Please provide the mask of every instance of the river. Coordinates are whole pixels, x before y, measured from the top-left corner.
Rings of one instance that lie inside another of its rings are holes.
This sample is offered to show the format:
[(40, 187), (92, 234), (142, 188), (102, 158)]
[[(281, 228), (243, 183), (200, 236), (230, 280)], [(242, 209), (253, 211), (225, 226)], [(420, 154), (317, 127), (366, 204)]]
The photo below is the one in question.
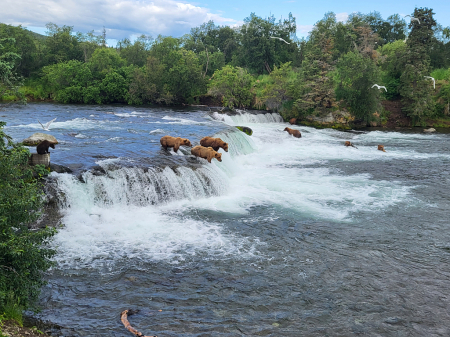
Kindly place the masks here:
[[(48, 285), (43, 289), (40, 303), (42, 310), (35, 317), (62, 327), (57, 336), (132, 336), (120, 322), (120, 311), (131, 308), (141, 312), (129, 317), (132, 326), (147, 335), (170, 336), (349, 336), (362, 334), (372, 336), (450, 336), (449, 302), (450, 286), (450, 133), (425, 134), (422, 129), (350, 132), (295, 126), (303, 135), (299, 140), (282, 131), (287, 125), (278, 114), (245, 112), (229, 115), (194, 109), (67, 105), (42, 103), (10, 107), (0, 112), (0, 119), (7, 122), (6, 130), (17, 142), (42, 129), (39, 124), (57, 118), (48, 131), (60, 141), (51, 152), (52, 162), (71, 167), (73, 174), (52, 173), (48, 181), (58, 190), (63, 225), (53, 240), (58, 265), (46, 274)], [(159, 139), (166, 134), (188, 138), (195, 146), (203, 136), (217, 136), (229, 143), (229, 153), (222, 152), (222, 162), (213, 159), (212, 163), (191, 156), (189, 148), (183, 147), (176, 153), (161, 149)], [(234, 125), (250, 126), (254, 135), (249, 136), (236, 129)], [(357, 148), (344, 147), (346, 139), (355, 144)], [(377, 151), (377, 144), (383, 144), (387, 152)]]

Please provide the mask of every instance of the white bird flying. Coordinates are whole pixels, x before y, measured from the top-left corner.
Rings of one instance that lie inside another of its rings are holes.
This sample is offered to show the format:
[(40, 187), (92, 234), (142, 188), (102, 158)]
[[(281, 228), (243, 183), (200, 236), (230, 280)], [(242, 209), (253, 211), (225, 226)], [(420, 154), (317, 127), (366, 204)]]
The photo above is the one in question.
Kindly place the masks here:
[(45, 126), (38, 120), (38, 121), (41, 125), (44, 130), (49, 131), (49, 127), (51, 123), (55, 121), (57, 118), (54, 119), (46, 123)]
[(435, 90), (435, 79), (433, 77), (429, 76), (425, 76), (423, 77), (432, 79), (433, 83), (433, 86)]
[(371, 88), (375, 87), (375, 86), (379, 89), (383, 88), (387, 93), (387, 90), (385, 86), (381, 86), (377, 84), (374, 84)]
[(411, 18), (411, 22), (413, 21), (417, 21), (420, 25), (420, 20), (417, 18), (413, 17), (409, 15), (404, 16), (406, 17), (410, 17)]
[(269, 38), (279, 39), (281, 41), (285, 42), (287, 44), (291, 44), (289, 43), (283, 39), (279, 37), (272, 37), (272, 36)]

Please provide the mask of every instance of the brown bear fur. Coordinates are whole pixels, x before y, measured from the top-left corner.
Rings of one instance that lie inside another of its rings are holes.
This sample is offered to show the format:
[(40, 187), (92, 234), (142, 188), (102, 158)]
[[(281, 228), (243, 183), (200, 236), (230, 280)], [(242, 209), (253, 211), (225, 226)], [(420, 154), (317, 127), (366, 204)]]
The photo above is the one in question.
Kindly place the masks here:
[(386, 152), (384, 148), (384, 145), (378, 145), (378, 150), (385, 152)]
[(301, 138), (301, 134), (299, 130), (297, 130), (286, 127), (283, 131), (287, 131), (290, 135), (292, 135), (297, 138)]
[(224, 149), (225, 152), (228, 152), (228, 143), (224, 142), (219, 138), (208, 137), (207, 135), (207, 137), (203, 137), (200, 141), (200, 144), (205, 147), (211, 147), (215, 150), (213, 151), (218, 151), (220, 147), (221, 148)]
[(295, 118), (291, 118), (289, 121), (289, 122), (291, 125), (295, 125), (297, 121), (297, 119)]
[(55, 143), (51, 142), (47, 140), (43, 140), (42, 142), (37, 145), (36, 149), (38, 154), (43, 155), (41, 154), (51, 153), (48, 151), (49, 147), (55, 149)]
[(346, 147), (351, 146), (355, 148), (357, 148), (357, 147), (353, 145), (350, 141), (345, 141), (345, 145)]
[(220, 162), (222, 161), (221, 156), (222, 154), (217, 152), (211, 147), (196, 146), (191, 149), (191, 154), (201, 158), (207, 159), (210, 164), (213, 158), (215, 158)]
[(160, 142), (163, 148), (166, 149), (169, 147), (173, 147), (175, 153), (176, 152), (177, 152), (180, 146), (184, 145), (187, 146), (192, 146), (189, 140), (184, 138), (177, 137), (177, 138), (169, 136), (165, 136), (160, 139)]

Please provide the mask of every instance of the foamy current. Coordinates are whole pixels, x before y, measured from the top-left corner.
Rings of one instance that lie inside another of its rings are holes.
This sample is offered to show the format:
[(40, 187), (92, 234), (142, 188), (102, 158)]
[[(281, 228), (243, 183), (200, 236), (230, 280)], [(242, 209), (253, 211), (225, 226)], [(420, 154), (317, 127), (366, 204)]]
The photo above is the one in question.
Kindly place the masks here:
[[(348, 132), (289, 125), (278, 114), (240, 110), (227, 114), (185, 109), (175, 109), (31, 104), (15, 107), (7, 117), (7, 132), (19, 141), (38, 130), (37, 117), (42, 123), (57, 117), (49, 132), (60, 141), (51, 154), (52, 161), (73, 168), (74, 174), (52, 174), (49, 180), (57, 194), (63, 224), (51, 244), (57, 249), (56, 266), (46, 275), (49, 285), (43, 288), (40, 313), (33, 316), (61, 327), (52, 329), (52, 334), (60, 336), (121, 336), (127, 333), (117, 316), (126, 308), (142, 310), (130, 318), (132, 325), (146, 335), (173, 336), (350, 336), (358, 334), (373, 336), (446, 336), (450, 330), (447, 295), (450, 291), (450, 234), (449, 227), (450, 139), (448, 133), (425, 134), (419, 129), (388, 130)], [(222, 151), (222, 162), (199, 159), (192, 156), (188, 147), (181, 147), (177, 153), (161, 149), (159, 138), (166, 134), (188, 138), (196, 146), (204, 135), (219, 137), (229, 143), (229, 152)], [(300, 130), (303, 138), (297, 139), (282, 130), (287, 126)], [(245, 126), (254, 130), (251, 137), (234, 127)], [(358, 148), (344, 147), (345, 140), (351, 141)], [(384, 144), (386, 152), (377, 151), (377, 144)]]

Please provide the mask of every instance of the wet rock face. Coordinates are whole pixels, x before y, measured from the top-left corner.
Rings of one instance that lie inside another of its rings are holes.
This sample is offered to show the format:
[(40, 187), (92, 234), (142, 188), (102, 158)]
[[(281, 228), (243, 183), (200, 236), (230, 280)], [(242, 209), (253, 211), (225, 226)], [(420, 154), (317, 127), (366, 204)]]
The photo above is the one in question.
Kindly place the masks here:
[(46, 140), (54, 144), (58, 144), (58, 143), (57, 139), (53, 136), (48, 134), (42, 133), (34, 133), (34, 134), (27, 138), (22, 141), (22, 143), (26, 146), (36, 146), (43, 141)]

